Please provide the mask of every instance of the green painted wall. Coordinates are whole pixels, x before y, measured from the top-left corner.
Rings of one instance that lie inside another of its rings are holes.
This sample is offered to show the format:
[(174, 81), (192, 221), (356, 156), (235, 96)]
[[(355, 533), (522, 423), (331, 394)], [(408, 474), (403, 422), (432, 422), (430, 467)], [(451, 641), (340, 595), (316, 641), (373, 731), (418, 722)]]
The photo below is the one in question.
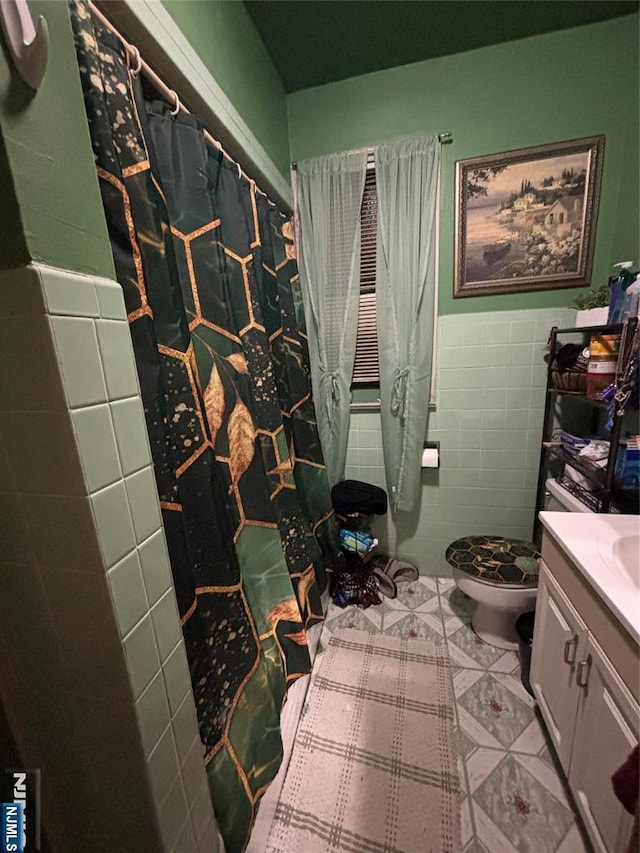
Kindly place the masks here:
[(287, 128), (287, 109), (285, 92), (265, 47), (242, 3), (225, 0), (161, 0), (163, 5), (196, 51), (205, 65), (283, 175), (288, 179), (290, 158)]
[(612, 262), (629, 258), (640, 261), (638, 198), (638, 112), (639, 90), (638, 53), (638, 14), (605, 22), (391, 69), (288, 95), (290, 145), (292, 160), (365, 146), (415, 133), (452, 131), (454, 143), (443, 147), (440, 314), (566, 306), (583, 290), (573, 289), (453, 300), (454, 188), (454, 163), (459, 159), (556, 141), (600, 134), (606, 135), (604, 172), (592, 280), (596, 286), (607, 280)]
[(0, 268), (12, 267), (31, 259), (66, 269), (109, 276), (114, 273), (89, 136), (67, 7), (65, 0), (33, 0), (29, 5), (35, 19), (40, 13), (47, 19), (50, 36), (50, 57), (45, 77), (37, 93), (33, 94), (18, 77), (10, 61), (3, 40), (0, 56), (0, 190), (2, 196), (0, 219)]

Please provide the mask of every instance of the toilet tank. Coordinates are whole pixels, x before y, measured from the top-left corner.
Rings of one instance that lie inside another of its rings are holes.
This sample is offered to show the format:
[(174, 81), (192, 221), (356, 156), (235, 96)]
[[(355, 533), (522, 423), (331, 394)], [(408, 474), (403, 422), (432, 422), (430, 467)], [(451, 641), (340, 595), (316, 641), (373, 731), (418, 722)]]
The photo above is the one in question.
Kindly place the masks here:
[(549, 478), (545, 484), (545, 498), (544, 509), (548, 511), (565, 512), (573, 512), (592, 513), (592, 510), (562, 487), (556, 480)]

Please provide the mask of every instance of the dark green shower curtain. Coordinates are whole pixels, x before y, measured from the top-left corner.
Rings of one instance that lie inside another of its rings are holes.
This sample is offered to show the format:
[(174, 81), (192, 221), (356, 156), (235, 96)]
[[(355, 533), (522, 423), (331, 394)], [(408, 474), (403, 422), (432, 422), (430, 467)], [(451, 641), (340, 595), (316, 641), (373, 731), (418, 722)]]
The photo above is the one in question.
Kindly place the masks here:
[(282, 755), (278, 720), (288, 685), (311, 669), (305, 629), (322, 618), (320, 595), (326, 584), (326, 572), (339, 560), (335, 527), (314, 414), (304, 322), (290, 222), (218, 150), (206, 142), (198, 119), (183, 113), (174, 117), (165, 103), (146, 97), (140, 81), (131, 77), (123, 43), (92, 20), (86, 5), (77, 1), (71, 8), (85, 103), (118, 279), (124, 290), (172, 569), (189, 662), (213, 804), (228, 853), (244, 848), (259, 800), (278, 770)]

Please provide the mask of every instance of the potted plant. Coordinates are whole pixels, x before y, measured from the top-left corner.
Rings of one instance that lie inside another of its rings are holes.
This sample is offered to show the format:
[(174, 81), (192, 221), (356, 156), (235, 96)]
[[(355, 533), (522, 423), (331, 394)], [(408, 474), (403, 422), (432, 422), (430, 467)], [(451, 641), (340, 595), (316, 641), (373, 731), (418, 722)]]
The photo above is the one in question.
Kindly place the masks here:
[(610, 298), (610, 290), (608, 284), (603, 284), (597, 289), (588, 291), (579, 295), (575, 300), (572, 307), (577, 308), (576, 323), (576, 327), (581, 327), (597, 325), (603, 325), (607, 323)]

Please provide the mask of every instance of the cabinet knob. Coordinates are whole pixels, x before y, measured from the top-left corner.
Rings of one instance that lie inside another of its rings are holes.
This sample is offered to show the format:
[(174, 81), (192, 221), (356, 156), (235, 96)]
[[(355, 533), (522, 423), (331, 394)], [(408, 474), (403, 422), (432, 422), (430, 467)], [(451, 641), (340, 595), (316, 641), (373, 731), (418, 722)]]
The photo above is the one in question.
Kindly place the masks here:
[(586, 659), (578, 663), (576, 681), (579, 687), (586, 688), (588, 684), (589, 676), (592, 663), (592, 658), (590, 653)]
[(564, 662), (569, 665), (574, 666), (578, 639), (577, 633), (571, 640), (567, 640), (565, 644), (564, 651)]

